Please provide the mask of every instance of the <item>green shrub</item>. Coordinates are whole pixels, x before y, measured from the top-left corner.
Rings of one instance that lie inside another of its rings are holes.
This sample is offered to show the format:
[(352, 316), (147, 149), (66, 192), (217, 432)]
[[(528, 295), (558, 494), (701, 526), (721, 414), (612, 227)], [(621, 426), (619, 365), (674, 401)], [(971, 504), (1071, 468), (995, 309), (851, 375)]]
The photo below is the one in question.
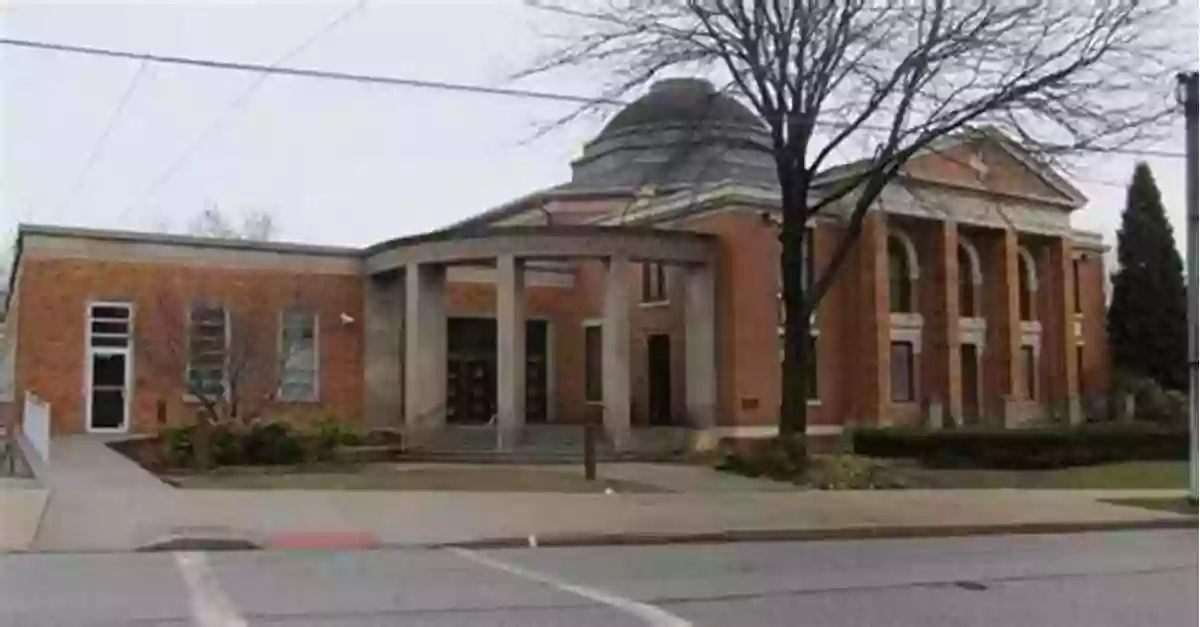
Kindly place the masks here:
[(356, 446), (361, 439), (358, 434), (344, 424), (333, 419), (327, 419), (316, 423), (313, 437), (312, 446), (315, 456), (319, 460), (325, 461), (333, 459), (337, 446)]
[(884, 463), (865, 457), (847, 454), (812, 456), (803, 483), (814, 488), (825, 490), (890, 489), (905, 487), (903, 483)]
[(294, 464), (304, 460), (304, 450), (300, 442), (292, 432), (290, 426), (282, 422), (271, 422), (254, 425), (244, 437), (242, 445), (245, 463), (259, 465)]
[(716, 467), (720, 470), (752, 477), (765, 477), (773, 479), (790, 481), (803, 476), (806, 462), (801, 451), (783, 439), (776, 437), (742, 442), (737, 445), (736, 451), (728, 453)]
[(193, 438), (195, 425), (185, 425), (167, 427), (161, 430), (160, 435), (163, 446), (164, 459), (173, 467), (183, 467), (191, 465), (194, 453)]
[(221, 424), (212, 428), (214, 462), (218, 465), (236, 465), (242, 463), (242, 447), (240, 441), (242, 437), (227, 425)]
[(950, 431), (927, 431), (911, 429), (863, 429), (854, 432), (854, 449), (857, 454), (883, 458), (914, 458), (929, 466), (1019, 469), (1046, 469), (1131, 460), (1166, 460), (1187, 459), (1189, 438), (1187, 431), (1142, 424), (1124, 425), (1106, 424), (1074, 428), (1062, 427), (1016, 430), (967, 429)]

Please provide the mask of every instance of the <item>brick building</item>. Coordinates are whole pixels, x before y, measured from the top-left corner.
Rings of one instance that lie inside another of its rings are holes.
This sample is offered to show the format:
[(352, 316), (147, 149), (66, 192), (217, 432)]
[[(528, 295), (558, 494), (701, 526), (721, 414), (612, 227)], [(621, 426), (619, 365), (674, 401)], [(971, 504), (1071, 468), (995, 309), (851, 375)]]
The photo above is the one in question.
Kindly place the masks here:
[[(752, 113), (698, 80), (666, 80), (615, 116), (572, 165), (572, 178), (435, 233), (352, 249), (22, 225), (2, 335), (13, 391), (34, 391), (52, 405), (55, 433), (149, 431), (187, 418), (195, 409), (187, 385), (226, 386), (237, 368), (255, 397), (276, 396), (272, 411), (295, 419), (332, 418), (427, 432), (448, 424), (499, 424), (506, 434), (532, 423), (573, 423), (599, 417), (617, 443), (629, 442), (643, 425), (673, 426), (718, 436), (750, 437), (772, 433), (780, 398), (779, 244), (774, 224), (779, 210), (766, 138)], [(1108, 383), (1102, 243), (1098, 235), (1072, 230), (1069, 217), (1087, 201), (1073, 186), (996, 132), (976, 132), (948, 141), (913, 159), (872, 208), (850, 258), (814, 317), (810, 435), (832, 437), (851, 424), (985, 424), (1014, 426), (1042, 417), (1079, 421), (1086, 396), (1103, 394)], [(819, 273), (844, 233), (845, 219), (836, 208), (813, 222), (808, 265)], [(822, 184), (833, 184), (852, 164), (830, 171)]]

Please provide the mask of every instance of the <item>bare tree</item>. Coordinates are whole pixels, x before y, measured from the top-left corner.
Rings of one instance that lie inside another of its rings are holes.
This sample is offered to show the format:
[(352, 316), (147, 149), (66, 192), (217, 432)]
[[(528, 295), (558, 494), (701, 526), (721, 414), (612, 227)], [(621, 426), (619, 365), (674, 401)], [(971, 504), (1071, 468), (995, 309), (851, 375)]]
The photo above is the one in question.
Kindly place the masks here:
[[(1172, 106), (1166, 86), (1171, 73), (1167, 2), (1065, 2), (1058, 0), (916, 0), (909, 2), (876, 2), (869, 0), (609, 0), (564, 8), (540, 3), (539, 7), (574, 18), (581, 29), (519, 76), (530, 76), (578, 66), (595, 66), (612, 76), (596, 106), (611, 102), (664, 74), (701, 73), (722, 81), (722, 91), (744, 102), (760, 117), (772, 143), (782, 210), (780, 232), (785, 334), (779, 431), (797, 457), (804, 458), (803, 438), (791, 438), (806, 431), (807, 347), (811, 316), (850, 255), (869, 209), (913, 157), (939, 148), (946, 138), (987, 127), (1015, 141), (1036, 158), (1051, 158), (1084, 149), (1103, 149), (1143, 141), (1161, 131)], [(805, 285), (803, 255), (810, 219), (828, 213), (839, 215), (845, 227), (828, 263)], [(868, 157), (848, 166), (829, 168), (833, 153), (858, 141), (873, 146)]]
[(240, 223), (217, 206), (213, 205), (195, 215), (187, 227), (190, 234), (229, 239), (241, 239), (257, 241), (269, 241), (277, 235), (277, 227), (272, 214), (266, 211), (254, 210), (243, 212), (240, 216)]
[(163, 374), (165, 389), (175, 389), (175, 377), (181, 377), (184, 394), (198, 406), (195, 421), (196, 430), (193, 443), (196, 463), (202, 470), (213, 466), (212, 428), (220, 424), (236, 431), (248, 430), (267, 415), (279, 400), (283, 373), (292, 356), (302, 348), (293, 343), (280, 343), (277, 325), (279, 313), (236, 308), (214, 300), (183, 301), (167, 291), (157, 297), (150, 323), (156, 327), (155, 341), (141, 344), (141, 349), (156, 372)]

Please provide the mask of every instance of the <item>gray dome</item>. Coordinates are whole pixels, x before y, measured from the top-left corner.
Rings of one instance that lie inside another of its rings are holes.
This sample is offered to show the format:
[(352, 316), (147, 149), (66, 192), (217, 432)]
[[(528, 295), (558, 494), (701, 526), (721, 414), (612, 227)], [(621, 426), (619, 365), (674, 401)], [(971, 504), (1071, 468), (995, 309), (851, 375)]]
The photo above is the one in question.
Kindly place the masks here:
[(584, 149), (582, 156), (572, 164), (574, 174), (568, 188), (597, 190), (634, 189), (649, 185), (661, 188), (686, 187), (700, 183), (731, 180), (750, 183), (772, 183), (775, 179), (774, 163), (771, 157), (769, 136), (759, 118), (736, 99), (719, 92), (709, 81), (685, 78), (662, 80), (652, 85), (648, 93), (622, 109)]
[(763, 129), (761, 123), (753, 113), (734, 98), (716, 91), (713, 84), (703, 79), (681, 78), (661, 80), (652, 85), (649, 92), (624, 108), (608, 122), (595, 141), (613, 137), (627, 130), (637, 130), (637, 127), (678, 125), (717, 124), (744, 127), (751, 131)]

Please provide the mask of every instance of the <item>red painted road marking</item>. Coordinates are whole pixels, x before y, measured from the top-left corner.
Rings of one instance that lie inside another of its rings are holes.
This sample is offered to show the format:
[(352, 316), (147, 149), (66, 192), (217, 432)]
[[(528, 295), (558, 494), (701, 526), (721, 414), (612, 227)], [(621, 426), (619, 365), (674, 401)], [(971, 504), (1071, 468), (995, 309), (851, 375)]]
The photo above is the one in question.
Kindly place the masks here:
[(340, 532), (299, 531), (295, 532), (283, 532), (270, 535), (267, 539), (267, 547), (273, 549), (299, 549), (332, 550), (367, 549), (379, 546), (379, 540), (375, 535), (368, 532)]

